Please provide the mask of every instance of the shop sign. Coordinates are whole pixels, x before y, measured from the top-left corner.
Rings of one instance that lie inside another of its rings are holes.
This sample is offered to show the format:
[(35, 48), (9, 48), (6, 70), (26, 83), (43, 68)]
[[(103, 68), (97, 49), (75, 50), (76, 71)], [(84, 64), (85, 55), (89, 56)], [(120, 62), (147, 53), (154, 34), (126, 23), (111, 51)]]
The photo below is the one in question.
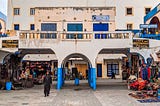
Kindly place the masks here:
[(149, 48), (149, 40), (139, 39), (133, 39), (133, 47), (144, 48)]
[(2, 48), (18, 48), (18, 40), (2, 40)]
[(92, 15), (92, 20), (95, 21), (101, 22), (102, 21), (109, 21), (110, 19), (109, 15)]
[(158, 28), (157, 24), (140, 24), (140, 28)]

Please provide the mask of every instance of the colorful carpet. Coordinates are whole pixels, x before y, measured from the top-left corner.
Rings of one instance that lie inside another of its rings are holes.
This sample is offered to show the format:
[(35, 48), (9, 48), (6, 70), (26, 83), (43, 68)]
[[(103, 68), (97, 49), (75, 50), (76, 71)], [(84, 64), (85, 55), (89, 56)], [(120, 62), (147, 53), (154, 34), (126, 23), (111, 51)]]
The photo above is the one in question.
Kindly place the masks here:
[(160, 99), (145, 99), (141, 100), (136, 100), (142, 103), (149, 103), (156, 102), (160, 102)]

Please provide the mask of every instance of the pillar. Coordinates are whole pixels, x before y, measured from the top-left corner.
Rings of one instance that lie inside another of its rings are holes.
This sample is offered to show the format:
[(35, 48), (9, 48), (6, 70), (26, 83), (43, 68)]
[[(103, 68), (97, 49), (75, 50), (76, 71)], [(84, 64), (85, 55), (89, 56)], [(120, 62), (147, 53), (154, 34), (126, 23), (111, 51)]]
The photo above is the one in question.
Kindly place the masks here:
[(58, 68), (57, 73), (57, 90), (60, 90), (62, 86), (62, 68)]
[(92, 68), (91, 72), (92, 70), (92, 76), (93, 82), (92, 80), (93, 88), (92, 86), (93, 90), (96, 90), (96, 68)]
[(91, 67), (90, 69), (90, 85), (92, 89), (93, 87), (93, 72)]
[(88, 73), (88, 81), (90, 88), (91, 86), (91, 68), (89, 68)]

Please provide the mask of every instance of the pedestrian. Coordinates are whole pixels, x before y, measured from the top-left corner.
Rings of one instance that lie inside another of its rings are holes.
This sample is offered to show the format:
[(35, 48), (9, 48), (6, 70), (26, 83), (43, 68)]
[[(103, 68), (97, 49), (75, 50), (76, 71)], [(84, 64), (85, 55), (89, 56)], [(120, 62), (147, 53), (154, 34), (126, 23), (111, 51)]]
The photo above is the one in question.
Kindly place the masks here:
[(112, 69), (111, 75), (111, 79), (115, 79), (115, 74), (113, 70)]
[(145, 63), (144, 63), (141, 70), (141, 78), (144, 80), (148, 80), (146, 81), (150, 80), (148, 78), (148, 68)]
[(52, 83), (52, 79), (49, 71), (47, 71), (45, 76), (44, 77), (44, 93), (45, 97), (48, 96), (49, 96), (50, 91), (50, 87)]

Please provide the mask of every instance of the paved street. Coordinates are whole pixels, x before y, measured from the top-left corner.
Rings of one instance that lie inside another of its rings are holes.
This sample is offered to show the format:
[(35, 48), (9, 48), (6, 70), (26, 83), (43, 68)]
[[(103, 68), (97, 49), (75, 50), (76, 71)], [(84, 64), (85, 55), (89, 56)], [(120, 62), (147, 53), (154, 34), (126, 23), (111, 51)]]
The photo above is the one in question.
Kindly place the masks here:
[(74, 81), (67, 81), (65, 85), (62, 90), (58, 91), (55, 88), (55, 81), (53, 84), (49, 97), (44, 97), (43, 90), (43, 85), (37, 85), (33, 88), (31, 88), (23, 90), (14, 90), (8, 91), (4, 90), (0, 90), (0, 106), (160, 106), (160, 103), (141, 103), (137, 101), (133, 98), (127, 95), (127, 94), (132, 91), (127, 90), (127, 87), (125, 83), (124, 83), (120, 80), (113, 80), (109, 79), (111, 80), (98, 80), (97, 83), (97, 89), (98, 90), (94, 91), (88, 86), (87, 81), (80, 81), (80, 86), (74, 86)]

